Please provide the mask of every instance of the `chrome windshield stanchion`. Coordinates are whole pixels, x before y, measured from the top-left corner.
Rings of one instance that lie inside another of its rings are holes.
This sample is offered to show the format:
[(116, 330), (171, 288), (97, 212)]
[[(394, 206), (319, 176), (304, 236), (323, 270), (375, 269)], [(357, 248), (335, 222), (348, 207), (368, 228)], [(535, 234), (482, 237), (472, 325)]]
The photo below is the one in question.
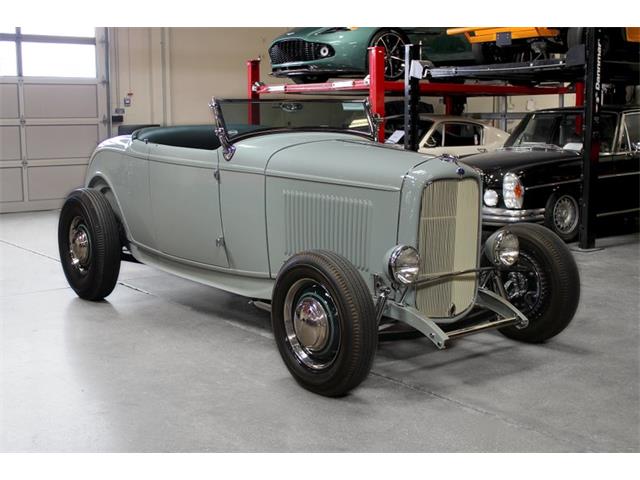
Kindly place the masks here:
[(219, 103), (214, 96), (209, 104), (215, 120), (216, 126), (214, 131), (220, 142), (223, 150), (223, 156), (226, 161), (230, 161), (235, 152), (236, 148), (231, 142), (227, 134), (226, 126), (224, 120)]

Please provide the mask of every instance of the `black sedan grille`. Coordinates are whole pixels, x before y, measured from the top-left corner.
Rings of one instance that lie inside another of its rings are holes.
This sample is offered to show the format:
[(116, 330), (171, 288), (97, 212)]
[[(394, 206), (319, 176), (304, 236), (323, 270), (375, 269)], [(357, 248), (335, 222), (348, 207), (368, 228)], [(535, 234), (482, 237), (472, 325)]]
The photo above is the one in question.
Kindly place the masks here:
[(269, 52), (270, 58), (272, 65), (277, 64), (281, 64), (291, 62), (312, 61), (329, 57), (334, 55), (334, 50), (330, 45), (297, 39), (279, 41), (270, 47)]

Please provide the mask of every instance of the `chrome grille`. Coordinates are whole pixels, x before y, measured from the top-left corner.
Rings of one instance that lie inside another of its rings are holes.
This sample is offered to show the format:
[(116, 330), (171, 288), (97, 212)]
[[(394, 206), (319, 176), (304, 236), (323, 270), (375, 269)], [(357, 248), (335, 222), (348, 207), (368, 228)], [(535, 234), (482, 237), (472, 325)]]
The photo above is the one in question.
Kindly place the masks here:
[[(311, 61), (329, 57), (334, 54), (333, 48), (329, 45), (320, 43), (306, 41), (298, 39), (290, 39), (281, 41), (272, 45), (269, 51), (270, 60), (272, 65), (276, 65), (291, 62)], [(319, 54), (322, 47), (327, 47), (330, 53), (324, 57)]]
[[(459, 180), (449, 179), (436, 181), (426, 186), (423, 192), (418, 242), (421, 257), (420, 278), (428, 276), (476, 268), (478, 259), (479, 195), (478, 183), (472, 178)], [(475, 296), (477, 279), (476, 274), (465, 274), (419, 288), (416, 297), (417, 308), (424, 314), (433, 318), (447, 318), (463, 312), (471, 305)]]

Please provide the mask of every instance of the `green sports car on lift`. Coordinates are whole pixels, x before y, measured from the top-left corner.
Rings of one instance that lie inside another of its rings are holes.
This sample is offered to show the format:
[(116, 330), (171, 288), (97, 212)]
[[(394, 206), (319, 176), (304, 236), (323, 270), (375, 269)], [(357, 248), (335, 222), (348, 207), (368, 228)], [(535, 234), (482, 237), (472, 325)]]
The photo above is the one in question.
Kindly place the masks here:
[(279, 77), (289, 77), (296, 83), (322, 82), (334, 77), (364, 76), (367, 72), (367, 48), (374, 46), (384, 47), (387, 53), (385, 64), (385, 79), (396, 80), (404, 76), (404, 44), (422, 42), (423, 59), (429, 60), (436, 64), (456, 65), (473, 64), (474, 60), (469, 42), (462, 36), (448, 36), (444, 27), (306, 27), (290, 30), (273, 41), (268, 50), (272, 67), (272, 75)]

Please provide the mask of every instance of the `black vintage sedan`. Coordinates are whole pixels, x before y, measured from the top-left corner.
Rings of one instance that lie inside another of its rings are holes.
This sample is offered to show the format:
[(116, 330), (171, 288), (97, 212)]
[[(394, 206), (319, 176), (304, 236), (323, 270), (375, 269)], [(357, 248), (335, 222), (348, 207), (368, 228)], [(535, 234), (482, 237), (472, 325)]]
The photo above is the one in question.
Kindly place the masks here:
[[(515, 129), (506, 142), (504, 148), (495, 152), (467, 157), (464, 162), (482, 170), (484, 175), (483, 224), (489, 226), (499, 226), (520, 222), (532, 222), (543, 223), (566, 241), (573, 241), (579, 232), (582, 167), (582, 108), (559, 108), (542, 110), (528, 114)], [(601, 144), (595, 196), (595, 207), (598, 217), (638, 212), (640, 205), (640, 107), (603, 107), (601, 118)]]

